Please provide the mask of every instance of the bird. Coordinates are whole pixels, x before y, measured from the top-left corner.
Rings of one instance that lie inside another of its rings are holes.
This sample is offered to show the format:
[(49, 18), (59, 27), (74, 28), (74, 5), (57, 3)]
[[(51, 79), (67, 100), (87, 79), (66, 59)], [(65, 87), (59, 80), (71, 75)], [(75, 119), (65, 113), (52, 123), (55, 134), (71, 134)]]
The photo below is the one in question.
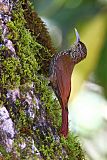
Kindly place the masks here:
[(60, 135), (64, 136), (66, 139), (68, 135), (68, 102), (71, 92), (71, 79), (72, 73), (74, 69), (75, 65), (81, 61), (86, 58), (87, 54), (87, 49), (84, 43), (82, 42), (81, 42), (79, 34), (76, 28), (75, 27), (76, 41), (68, 50), (62, 51), (58, 53), (54, 54), (51, 60), (49, 68), (49, 77), (50, 85), (52, 88), (61, 106), (62, 110), (62, 123), (60, 131)]

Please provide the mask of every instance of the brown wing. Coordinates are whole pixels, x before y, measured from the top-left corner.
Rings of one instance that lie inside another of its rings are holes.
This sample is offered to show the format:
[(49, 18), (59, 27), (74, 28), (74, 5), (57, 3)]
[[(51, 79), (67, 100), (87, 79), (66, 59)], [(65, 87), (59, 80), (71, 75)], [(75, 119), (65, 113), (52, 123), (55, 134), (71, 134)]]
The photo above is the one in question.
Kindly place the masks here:
[(67, 55), (63, 55), (65, 56), (62, 56), (58, 58), (56, 68), (57, 68), (56, 71), (57, 79), (57, 83), (61, 98), (63, 106), (66, 106), (67, 102), (68, 104), (68, 99), (70, 95), (71, 87), (71, 75), (74, 67), (74, 63), (73, 63), (71, 58)]

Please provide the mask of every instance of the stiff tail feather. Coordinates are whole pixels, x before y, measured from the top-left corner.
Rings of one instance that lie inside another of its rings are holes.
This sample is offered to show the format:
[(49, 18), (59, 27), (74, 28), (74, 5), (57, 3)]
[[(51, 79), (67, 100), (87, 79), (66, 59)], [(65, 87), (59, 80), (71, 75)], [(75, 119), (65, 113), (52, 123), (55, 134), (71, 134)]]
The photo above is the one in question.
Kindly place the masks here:
[(62, 124), (60, 132), (61, 136), (62, 135), (66, 138), (68, 134), (68, 107), (66, 106), (67, 107), (62, 107)]

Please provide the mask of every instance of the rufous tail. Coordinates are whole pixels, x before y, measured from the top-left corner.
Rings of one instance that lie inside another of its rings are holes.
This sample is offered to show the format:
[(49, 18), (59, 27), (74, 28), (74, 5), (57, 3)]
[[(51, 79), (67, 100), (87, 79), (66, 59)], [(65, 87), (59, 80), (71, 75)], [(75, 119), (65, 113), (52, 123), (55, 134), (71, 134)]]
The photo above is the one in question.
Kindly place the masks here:
[(62, 124), (60, 132), (61, 136), (62, 135), (66, 138), (67, 138), (68, 132), (68, 107), (62, 107)]

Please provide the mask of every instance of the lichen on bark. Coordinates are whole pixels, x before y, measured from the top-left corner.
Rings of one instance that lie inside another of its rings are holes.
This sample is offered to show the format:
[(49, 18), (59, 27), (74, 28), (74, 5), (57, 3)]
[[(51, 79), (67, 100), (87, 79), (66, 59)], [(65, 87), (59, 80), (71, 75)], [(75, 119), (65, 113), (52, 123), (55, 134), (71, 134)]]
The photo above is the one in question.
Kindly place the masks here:
[[(0, 89), (1, 93), (0, 94), (1, 98), (0, 102), (0, 156), (8, 160), (13, 159), (42, 159), (47, 160), (70, 159), (70, 157), (77, 158), (78, 156), (82, 158), (83, 156), (79, 144), (73, 141), (69, 137), (68, 141), (61, 138), (58, 133), (58, 129), (61, 121), (60, 110), (55, 110), (59, 108), (59, 105), (56, 99), (52, 97), (52, 92), (48, 85), (48, 80), (45, 78), (48, 74), (48, 67), (50, 59), (53, 54), (55, 50), (52, 46), (50, 37), (45, 25), (39, 17), (36, 12), (32, 11), (31, 3), (27, 0), (20, 0), (15, 1), (11, 0), (1, 0), (0, 3), (0, 62)], [(67, 143), (71, 140), (74, 145), (73, 147), (77, 149), (76, 154), (75, 153), (71, 147), (70, 143)]]

